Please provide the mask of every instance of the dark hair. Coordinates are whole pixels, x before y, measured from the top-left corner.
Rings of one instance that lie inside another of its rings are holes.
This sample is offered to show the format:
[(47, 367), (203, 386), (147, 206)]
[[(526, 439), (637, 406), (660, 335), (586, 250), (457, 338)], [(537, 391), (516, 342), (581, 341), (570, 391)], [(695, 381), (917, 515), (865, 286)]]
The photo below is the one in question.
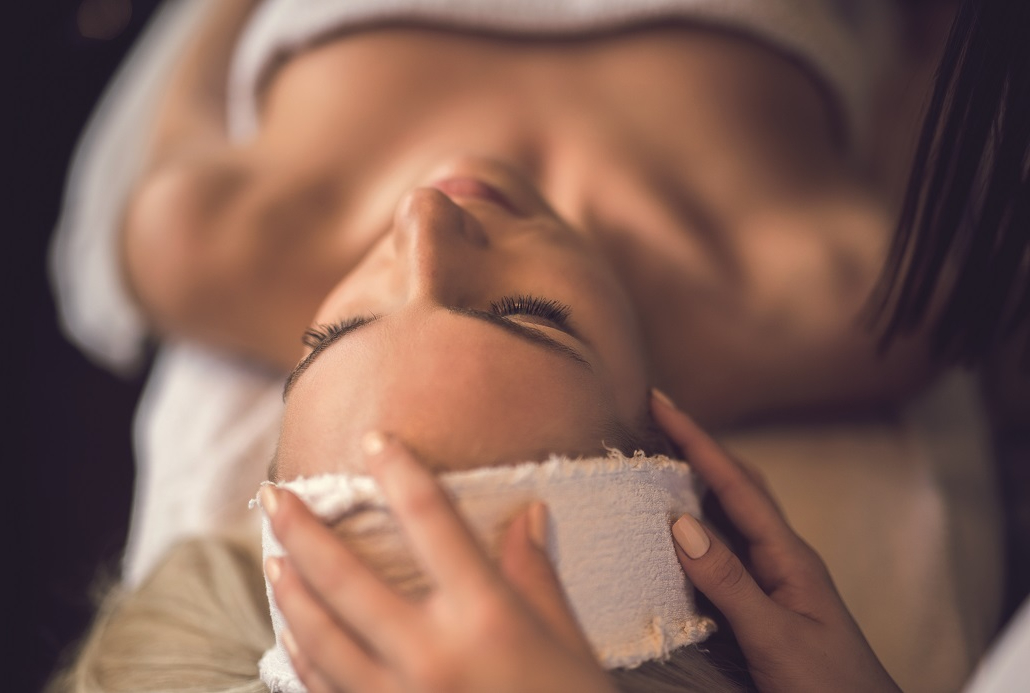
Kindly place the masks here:
[[(932, 353), (937, 357), (969, 364), (981, 359), (1001, 343), (1021, 334), (1030, 313), (1030, 55), (1026, 33), (1030, 26), (1030, 3), (1025, 0), (965, 0), (957, 13), (937, 73), (932, 98), (925, 117), (898, 226), (885, 270), (869, 304), (872, 325), (882, 327), (881, 349), (887, 349), (896, 336), (928, 326)], [(1030, 341), (1024, 343), (1024, 366), (1030, 367)]]

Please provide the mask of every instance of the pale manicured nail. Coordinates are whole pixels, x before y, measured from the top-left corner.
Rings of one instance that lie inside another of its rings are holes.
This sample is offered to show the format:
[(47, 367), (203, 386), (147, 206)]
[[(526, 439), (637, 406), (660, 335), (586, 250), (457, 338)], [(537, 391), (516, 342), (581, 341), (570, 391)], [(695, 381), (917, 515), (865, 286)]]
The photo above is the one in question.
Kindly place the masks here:
[(289, 629), (284, 628), (281, 632), (281, 638), (284, 646), (291, 657), (297, 657), (299, 650), (296, 642)]
[(711, 543), (708, 535), (697, 519), (689, 515), (684, 515), (674, 523), (672, 531), (675, 541), (689, 558), (696, 559), (703, 557), (707, 552)]
[(281, 559), (272, 557), (266, 560), (265, 565), (265, 573), (271, 583), (273, 584), (277, 583), (281, 576)]
[(361, 444), (362, 450), (367, 456), (372, 457), (379, 455), (385, 448), (387, 443), (387, 439), (385, 435), (378, 431), (369, 431), (362, 437)]
[(674, 409), (678, 409), (678, 408), (671, 398), (661, 390), (656, 387), (652, 387), (651, 392), (654, 397), (664, 404)]
[(273, 486), (269, 485), (266, 485), (261, 487), (260, 493), (262, 506), (266, 512), (270, 517), (275, 515), (278, 510), (278, 500)]
[(529, 538), (536, 547), (543, 552), (547, 552), (547, 539), (549, 520), (549, 515), (546, 507), (543, 503), (537, 502), (530, 506), (528, 513), (528, 530)]

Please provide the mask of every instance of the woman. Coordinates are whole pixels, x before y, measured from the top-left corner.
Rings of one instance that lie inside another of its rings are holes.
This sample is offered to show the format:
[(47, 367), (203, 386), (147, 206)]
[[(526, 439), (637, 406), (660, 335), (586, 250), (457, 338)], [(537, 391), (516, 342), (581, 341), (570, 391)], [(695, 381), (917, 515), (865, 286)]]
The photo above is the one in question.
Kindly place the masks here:
[[(289, 550), (288, 557), (267, 559), (265, 567), (292, 634), (285, 638), (294, 666), (312, 690), (497, 690), (614, 690), (581, 658), (585, 645), (539, 543), (541, 510), (535, 506), (513, 522), (507, 534), (502, 565), (508, 584), (500, 580), (436, 483), (396, 439), (378, 434), (365, 437), (365, 461), (387, 496), (415, 551), (437, 586), (426, 600), (413, 604), (396, 599), (292, 494), (268, 485), (261, 493), (275, 531)], [(896, 693), (899, 689), (883, 669), (843, 605), (819, 557), (792, 532), (760, 481), (734, 462), (663, 394), (655, 391), (653, 405), (656, 416), (719, 499), (736, 529), (742, 532), (755, 579), (720, 540), (687, 514), (672, 527), (682, 568), (731, 621), (759, 691), (872, 691)], [(655, 690), (660, 683), (674, 684), (678, 674), (684, 690), (693, 690), (689, 667), (704, 670), (700, 663), (681, 660), (661, 678), (661, 666), (647, 665), (642, 672), (620, 672), (617, 679), (631, 690)], [(709, 681), (705, 690), (722, 690), (716, 682)]]
[[(918, 341), (881, 363), (853, 321), (875, 277), (891, 216), (870, 200), (840, 141), (859, 137), (840, 113), (851, 100), (825, 95), (828, 78), (789, 50), (705, 25), (643, 26), (590, 39), (542, 41), (489, 38), (401, 27), (325, 37), (264, 76), (261, 135), (241, 146), (224, 139), (221, 99), (209, 89), (224, 72), (231, 37), (248, 7), (223, 6), (181, 72), (159, 128), (150, 172), (138, 188), (125, 225), (123, 262), (137, 300), (159, 328), (286, 368), (299, 356), (296, 341), (318, 308), (330, 319), (398, 309), (364, 335), (412, 318), (424, 343), (438, 335), (426, 329), (426, 297), (408, 295), (421, 282), (438, 312), (473, 309), (517, 322), (543, 322), (536, 330), (576, 353), (576, 336), (561, 336), (559, 300), (511, 280), (519, 274), (468, 272), (458, 294), (446, 270), (441, 225), (467, 245), (476, 242), (477, 225), (459, 229), (427, 219), (454, 216), (463, 196), (483, 236), (499, 232), (501, 245), (518, 241), (504, 231), (524, 200), (534, 216), (524, 237), (583, 260), (579, 269), (604, 288), (619, 279), (603, 306), (628, 333), (614, 337), (604, 334), (601, 312), (584, 316), (604, 339), (597, 353), (586, 354), (590, 375), (571, 376), (573, 360), (535, 365), (546, 405), (520, 425), (537, 425), (559, 407), (555, 377), (590, 403), (601, 393), (607, 407), (575, 412), (577, 431), (591, 430), (590, 441), (640, 429), (648, 382), (658, 382), (710, 423), (726, 422), (838, 406), (861, 406), (898, 396), (927, 377)], [(420, 405), (419, 418), (404, 419), (430, 439), (421, 452), (431, 458), (449, 444), (431, 416), (443, 410), (425, 406), (428, 381), (395, 383)], [(477, 452), (504, 460), (512, 448), (497, 425)], [(391, 262), (406, 233), (414, 250), (406, 277)], [(490, 377), (528, 398), (527, 383), (495, 371)], [(513, 247), (504, 246), (509, 264), (535, 270)], [(583, 445), (555, 426), (553, 445)], [(448, 314), (432, 327), (456, 329), (458, 315)], [(367, 416), (390, 416), (385, 395)], [(452, 159), (452, 152), (471, 150), (490, 157)], [(471, 417), (487, 413), (454, 396)], [(297, 398), (318, 385), (300, 377)], [(767, 249), (788, 247), (784, 263)], [(436, 350), (430, 366), (441, 368), (445, 358)], [(287, 437), (281, 460), (294, 460)], [(533, 281), (563, 279), (552, 270)], [(333, 366), (328, 350), (316, 367)]]
[[(293, 494), (267, 485), (260, 495), (271, 527), (290, 554), (266, 560), (265, 569), (278, 606), (272, 616), (287, 619), (278, 634), (307, 690), (457, 691), (461, 690), (718, 691), (741, 690), (690, 647), (676, 651), (669, 662), (648, 662), (638, 669), (612, 671), (609, 679), (599, 667), (547, 558), (548, 514), (539, 503), (515, 517), (505, 532), (500, 568), (489, 559), (427, 469), (393, 436), (369, 435), (364, 438), (360, 465), (374, 474), (432, 587), (424, 597), (410, 602), (386, 585), (354, 554), (354, 541), (343, 542)], [(729, 617), (760, 690), (897, 691), (837, 595), (822, 562), (787, 526), (777, 507), (754, 476), (729, 458), (660, 392), (651, 400), (655, 416), (722, 503), (732, 524), (743, 534), (758, 585), (722, 541), (687, 514), (672, 527), (681, 564), (692, 580)], [(271, 642), (264, 602), (246, 546), (208, 539), (176, 547), (137, 593), (111, 602), (66, 681), (77, 690), (267, 690), (256, 678), (256, 660)], [(288, 677), (272, 690), (299, 690)], [(262, 659), (262, 680), (270, 681)]]
[[(456, 155), (467, 153), (500, 161), (526, 179), (561, 217), (614, 265), (636, 307), (657, 380), (713, 424), (765, 416), (771, 412), (877, 401), (908, 391), (925, 377), (916, 349), (884, 364), (874, 358), (853, 321), (870, 290), (890, 227), (891, 211), (870, 196), (846, 143), (860, 138), (860, 113), (839, 113), (846, 101), (822, 97), (820, 81), (783, 54), (735, 35), (669, 22), (572, 41), (488, 37), (403, 26), (339, 34), (332, 24), (307, 38), (281, 65), (266, 56), (249, 95), (260, 107), (260, 130), (230, 139), (216, 131), (224, 117), (244, 121), (249, 101), (226, 113), (175, 91), (158, 129), (148, 174), (139, 184), (124, 225), (124, 267), (134, 294), (157, 329), (193, 338), (288, 369), (297, 360), (299, 336), (340, 277), (374, 258), (407, 190), (433, 181)], [(246, 73), (246, 53), (264, 26), (292, 11), (269, 4), (241, 40), (238, 71)], [(268, 41), (264, 53), (280, 54), (294, 44)], [(690, 358), (671, 345), (691, 344)]]

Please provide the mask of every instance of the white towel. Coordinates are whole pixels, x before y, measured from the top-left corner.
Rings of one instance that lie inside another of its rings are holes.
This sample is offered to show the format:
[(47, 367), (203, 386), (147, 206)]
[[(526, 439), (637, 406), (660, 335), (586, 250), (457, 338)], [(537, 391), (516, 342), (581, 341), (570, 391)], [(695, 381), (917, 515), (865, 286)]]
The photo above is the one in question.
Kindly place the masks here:
[(814, 2), (810, 0), (574, 0), (519, 0), (515, 2), (487, 0), (267, 0), (249, 24), (238, 45), (230, 78), (229, 122), (232, 135), (240, 140), (251, 138), (258, 129), (258, 89), (267, 67), (325, 36), (371, 24), (400, 20), (516, 34), (550, 35), (590, 33), (663, 20), (677, 20), (711, 26), (747, 35), (799, 61), (823, 86), (837, 108), (852, 142), (861, 142), (866, 138), (872, 88), (895, 58), (897, 49), (896, 18), (892, 4), (883, 0), (864, 0), (860, 2)]
[[(634, 667), (646, 661), (665, 657), (679, 647), (704, 640), (714, 629), (714, 622), (696, 612), (691, 588), (677, 560), (669, 527), (683, 513), (700, 514), (699, 502), (688, 465), (662, 457), (626, 457), (616, 452), (607, 458), (575, 459), (554, 456), (545, 462), (446, 473), (439, 477), (488, 553), (496, 559), (503, 533), (510, 521), (533, 501), (546, 502), (549, 514), (548, 551), (575, 614), (600, 662), (607, 668)], [(338, 474), (294, 480), (280, 485), (297, 494), (320, 517), (347, 539), (348, 546), (400, 592), (415, 597), (427, 591), (427, 584), (408, 551), (376, 485), (370, 477)], [(284, 622), (268, 584), (268, 594), (276, 644), (260, 661), (261, 678), (272, 691), (287, 693), (306, 691), (292, 670), (280, 637)], [(265, 558), (284, 554), (264, 517), (263, 546)]]

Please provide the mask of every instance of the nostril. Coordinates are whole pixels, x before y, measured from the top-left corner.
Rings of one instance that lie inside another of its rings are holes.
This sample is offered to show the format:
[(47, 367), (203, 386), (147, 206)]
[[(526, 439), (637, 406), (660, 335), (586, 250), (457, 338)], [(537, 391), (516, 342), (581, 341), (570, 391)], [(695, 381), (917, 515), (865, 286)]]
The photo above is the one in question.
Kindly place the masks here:
[(432, 183), (431, 187), (436, 188), (451, 198), (471, 198), (483, 200), (494, 204), (517, 216), (524, 216), (500, 190), (476, 178), (468, 177), (449, 177)]
[(482, 247), (488, 246), (488, 238), (479, 222), (445, 194), (437, 189), (430, 187), (421, 187), (413, 190), (404, 197), (398, 207), (395, 219), (395, 229), (398, 244), (409, 243), (418, 244), (428, 242), (434, 245), (442, 243), (461, 241)]

